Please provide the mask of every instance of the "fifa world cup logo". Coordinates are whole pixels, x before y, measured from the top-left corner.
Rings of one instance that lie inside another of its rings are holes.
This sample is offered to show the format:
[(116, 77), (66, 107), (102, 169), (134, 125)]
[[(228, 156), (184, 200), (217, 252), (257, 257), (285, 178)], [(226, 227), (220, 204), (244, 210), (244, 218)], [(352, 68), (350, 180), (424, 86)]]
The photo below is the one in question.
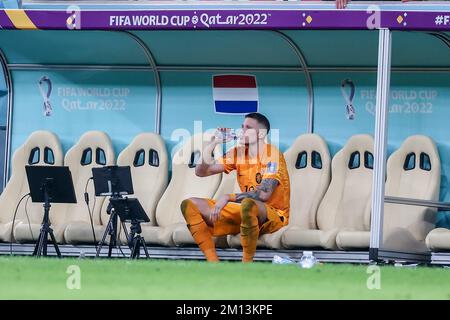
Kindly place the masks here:
[[(44, 116), (48, 117), (52, 115), (52, 107), (50, 101), (50, 97), (52, 90), (52, 85), (51, 81), (47, 76), (43, 76), (39, 81), (39, 89), (44, 101), (43, 106), (43, 112)], [(47, 88), (44, 87), (47, 86)]]
[[(355, 118), (355, 109), (353, 103), (353, 101), (355, 93), (355, 86), (352, 80), (350, 79), (344, 79), (341, 84), (341, 88), (342, 94), (346, 103), (346, 115), (347, 119), (352, 120), (356, 119)], [(346, 85), (350, 87), (350, 94), (347, 93), (345, 89)]]

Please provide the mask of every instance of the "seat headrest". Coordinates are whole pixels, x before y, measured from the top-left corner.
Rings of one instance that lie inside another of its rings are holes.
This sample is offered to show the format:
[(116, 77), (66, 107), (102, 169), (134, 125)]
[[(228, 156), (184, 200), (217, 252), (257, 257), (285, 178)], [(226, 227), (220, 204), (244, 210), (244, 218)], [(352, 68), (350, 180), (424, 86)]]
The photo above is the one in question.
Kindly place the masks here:
[(48, 147), (55, 149), (60, 148), (61, 146), (59, 139), (57, 135), (50, 131), (40, 130), (34, 132), (28, 137), (23, 146), (30, 149), (30, 150), (36, 147), (41, 147), (39, 148)]
[(290, 149), (298, 150), (313, 151), (323, 152), (327, 152), (328, 150), (327, 144), (321, 136), (317, 134), (303, 134), (299, 136), (298, 136), (291, 146)]
[(79, 139), (76, 145), (80, 147), (98, 147), (106, 149), (107, 148), (111, 146), (112, 144), (110, 137), (105, 132), (97, 131), (89, 131), (85, 133), (79, 138)]
[(346, 152), (350, 154), (356, 151), (362, 152), (367, 151), (374, 153), (373, 152), (374, 145), (374, 141), (372, 136), (367, 134), (360, 134), (350, 137), (349, 139), (345, 145), (343, 149)]
[(388, 167), (390, 167), (394, 161), (400, 161), (403, 165), (403, 170), (408, 171), (422, 169), (425, 171), (430, 171), (436, 169), (440, 172), (440, 159), (436, 144), (434, 142), (430, 137), (423, 135), (414, 135), (407, 138), (402, 144), (391, 156), (388, 161)]
[(39, 130), (32, 133), (27, 139), (22, 146), (19, 147), (14, 154), (13, 159), (13, 163), (19, 163), (28, 162), (35, 152), (32, 152), (36, 149), (39, 149), (39, 156), (36, 160), (38, 161), (32, 164), (38, 164), (43, 165), (52, 163), (46, 163), (45, 160), (46, 152), (46, 148), (50, 148), (52, 155), (52, 160), (53, 164), (57, 165), (61, 165), (63, 161), (63, 154), (61, 144), (57, 135), (52, 132), (43, 130)]
[[(336, 165), (338, 167), (346, 166), (349, 170), (354, 171), (369, 169), (369, 170), (373, 169), (374, 154), (373, 156), (374, 141), (372, 136), (367, 134), (358, 134), (360, 135), (355, 135), (350, 138), (345, 145), (334, 157), (332, 163), (333, 170), (337, 170), (339, 169), (334, 169)], [(345, 170), (340, 173), (346, 172)]]
[(398, 151), (407, 154), (413, 152), (419, 154), (422, 152), (428, 153), (431, 156), (438, 155), (438, 151), (436, 145), (433, 140), (429, 137), (424, 135), (414, 135), (409, 137), (403, 142)]
[[(297, 137), (297, 138), (286, 152), (286, 155), (290, 155), (293, 153), (296, 157), (298, 153), (305, 152), (310, 155), (314, 152), (318, 152), (321, 157), (321, 161), (325, 167), (329, 164), (330, 160), (329, 151), (328, 147), (325, 141), (320, 135), (316, 134), (304, 134)], [(311, 166), (311, 161), (313, 160), (309, 157), (307, 161)]]
[(127, 149), (129, 148), (133, 150), (145, 149), (149, 146), (156, 149), (164, 149), (165, 145), (164, 141), (161, 136), (155, 133), (148, 132), (144, 132), (137, 135), (131, 142), (128, 146)]
[(143, 167), (143, 163), (149, 163), (151, 157), (153, 166), (158, 166), (162, 162), (164, 165), (167, 161), (167, 153), (165, 143), (163, 139), (160, 135), (154, 133), (147, 132), (137, 135), (131, 142), (119, 155), (117, 160), (117, 164), (122, 164), (127, 165), (133, 163), (135, 167)]
[[(106, 133), (99, 131), (90, 131), (83, 134), (78, 141), (67, 153), (65, 157), (65, 163), (70, 164), (68, 165), (78, 164), (85, 159), (91, 159), (84, 166), (107, 165), (113, 165), (115, 162), (115, 155), (111, 139)], [(97, 160), (100, 160), (105, 163), (99, 163)], [(104, 151), (99, 153), (97, 155), (97, 151)], [(93, 160), (94, 156), (96, 160)]]

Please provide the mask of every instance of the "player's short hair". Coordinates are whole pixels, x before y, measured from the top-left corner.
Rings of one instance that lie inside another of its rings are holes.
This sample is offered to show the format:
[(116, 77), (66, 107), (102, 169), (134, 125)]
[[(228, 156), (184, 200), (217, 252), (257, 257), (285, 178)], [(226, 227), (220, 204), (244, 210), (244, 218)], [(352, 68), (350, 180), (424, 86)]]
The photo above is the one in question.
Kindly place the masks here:
[(270, 124), (268, 119), (267, 118), (267, 117), (260, 113), (258, 113), (254, 112), (256, 113), (250, 113), (246, 115), (245, 114), (245, 118), (249, 118), (254, 119), (267, 130), (267, 134), (269, 133), (270, 129)]

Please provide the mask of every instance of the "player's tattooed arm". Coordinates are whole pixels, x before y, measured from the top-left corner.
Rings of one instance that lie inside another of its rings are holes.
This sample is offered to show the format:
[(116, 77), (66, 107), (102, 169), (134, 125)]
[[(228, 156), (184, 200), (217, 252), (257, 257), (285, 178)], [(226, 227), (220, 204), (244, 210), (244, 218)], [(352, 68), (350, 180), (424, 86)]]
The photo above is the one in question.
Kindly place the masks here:
[(278, 182), (276, 179), (268, 178), (267, 179), (263, 179), (260, 185), (255, 188), (257, 189), (252, 191), (236, 194), (236, 201), (234, 202), (241, 202), (243, 199), (248, 198), (264, 202), (268, 200), (271, 196), (278, 184)]

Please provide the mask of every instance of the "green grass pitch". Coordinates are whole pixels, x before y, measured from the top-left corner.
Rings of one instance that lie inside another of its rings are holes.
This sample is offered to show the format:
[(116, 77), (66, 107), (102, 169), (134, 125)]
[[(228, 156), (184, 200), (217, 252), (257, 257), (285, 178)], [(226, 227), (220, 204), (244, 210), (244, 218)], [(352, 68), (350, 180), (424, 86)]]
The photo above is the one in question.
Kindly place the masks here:
[[(450, 269), (439, 267), (398, 268), (391, 266), (381, 266), (379, 276), (380, 289), (369, 290), (367, 286), (368, 279), (374, 273), (367, 273), (367, 265), (332, 264), (320, 264), (311, 269), (302, 269), (295, 265), (274, 265), (270, 263), (257, 262), (252, 264), (244, 264), (236, 262), (224, 262), (213, 264), (197, 261), (144, 260), (132, 261), (123, 259), (109, 260), (80, 259), (70, 258), (59, 259), (53, 258), (11, 257), (0, 257), (0, 299), (173, 299), (177, 300), (196, 299), (264, 299), (272, 300), (283, 299), (450, 299)], [(68, 289), (75, 286), (80, 283), (80, 289)], [(80, 270), (79, 276), (74, 270)]]

